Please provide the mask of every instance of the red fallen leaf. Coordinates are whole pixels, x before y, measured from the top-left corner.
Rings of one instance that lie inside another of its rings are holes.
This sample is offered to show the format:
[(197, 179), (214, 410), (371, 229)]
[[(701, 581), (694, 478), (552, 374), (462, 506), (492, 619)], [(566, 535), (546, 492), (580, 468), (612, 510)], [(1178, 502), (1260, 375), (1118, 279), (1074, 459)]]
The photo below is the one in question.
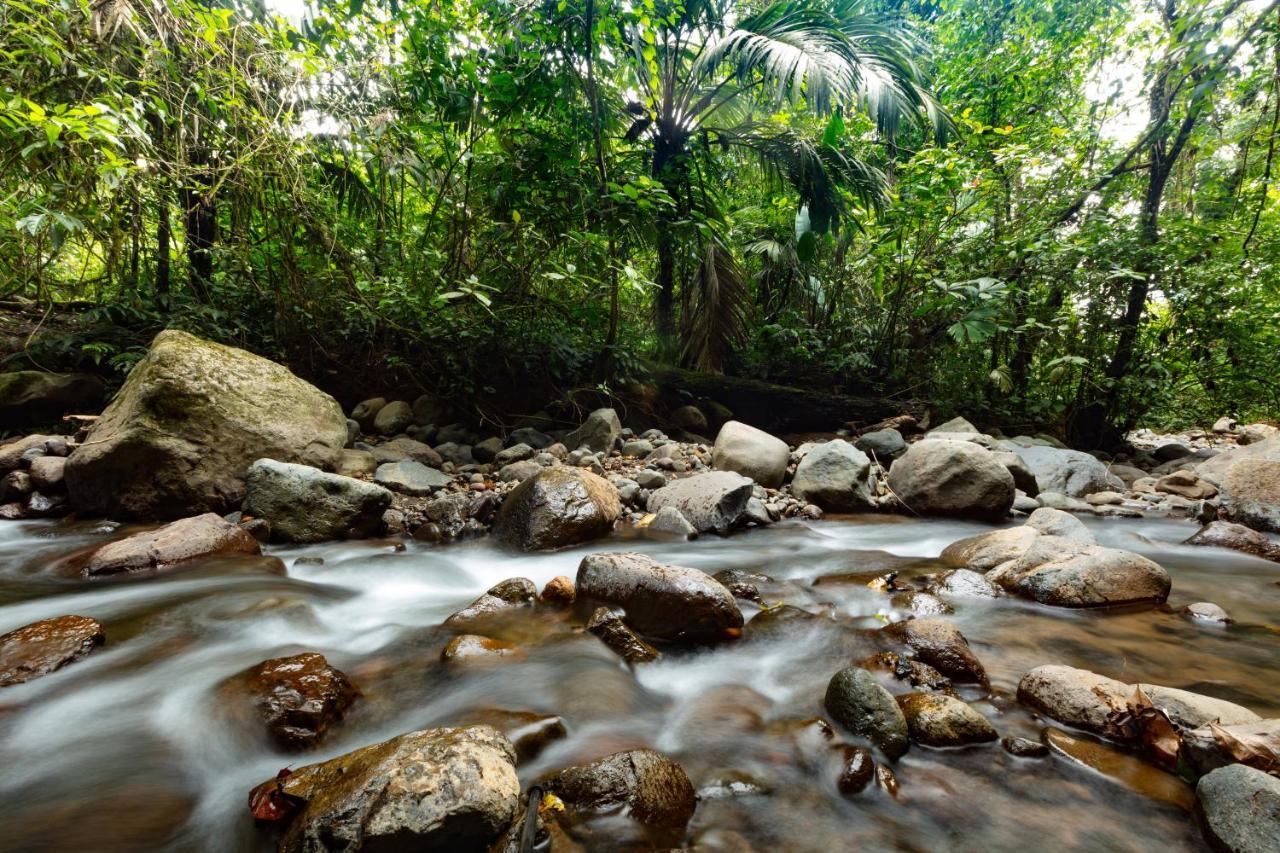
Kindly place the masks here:
[(254, 819), (263, 822), (278, 822), (290, 817), (306, 803), (304, 799), (285, 793), (282, 782), (293, 772), (288, 768), (283, 768), (274, 779), (263, 783), (251, 790), (248, 797), (248, 806)]

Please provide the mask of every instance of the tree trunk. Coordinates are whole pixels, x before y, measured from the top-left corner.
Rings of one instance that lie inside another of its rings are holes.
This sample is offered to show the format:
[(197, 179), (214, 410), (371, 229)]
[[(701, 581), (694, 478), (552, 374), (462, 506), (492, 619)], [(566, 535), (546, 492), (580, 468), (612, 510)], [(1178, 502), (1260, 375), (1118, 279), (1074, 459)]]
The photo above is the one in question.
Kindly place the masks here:
[[(183, 187), (181, 195), (184, 212), (185, 236), (185, 248), (189, 273), (189, 286), (193, 295), (202, 302), (208, 302), (213, 273), (213, 259), (212, 250), (217, 238), (217, 207), (205, 190), (209, 184), (210, 175), (202, 170), (197, 172), (195, 180)], [(192, 164), (198, 168), (208, 166), (207, 154), (200, 152), (192, 155)]]

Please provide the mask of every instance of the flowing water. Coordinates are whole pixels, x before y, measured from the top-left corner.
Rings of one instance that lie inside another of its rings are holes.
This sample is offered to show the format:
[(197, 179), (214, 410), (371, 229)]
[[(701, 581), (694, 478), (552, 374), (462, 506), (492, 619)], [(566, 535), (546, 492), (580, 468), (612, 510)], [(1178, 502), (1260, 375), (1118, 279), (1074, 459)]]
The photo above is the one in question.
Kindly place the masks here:
[[(975, 524), (876, 517), (792, 523), (725, 538), (674, 544), (623, 537), (547, 555), (517, 556), (480, 541), (444, 546), (366, 542), (269, 549), (274, 559), (223, 560), (164, 577), (90, 583), (63, 577), (57, 558), (123, 533), (90, 524), (0, 523), (0, 633), (61, 613), (90, 615), (104, 624), (108, 645), (57, 673), (0, 692), (0, 849), (24, 851), (267, 850), (272, 843), (248, 818), (246, 792), (284, 767), (330, 757), (411, 730), (459, 721), (482, 708), (560, 714), (569, 733), (519, 769), (525, 784), (550, 770), (630, 747), (652, 746), (677, 758), (699, 788), (718, 778), (751, 778), (767, 794), (703, 799), (688, 831), (704, 849), (828, 851), (1202, 850), (1180, 781), (1115, 755), (1108, 775), (1058, 754), (1042, 759), (1015, 758), (996, 745), (946, 750), (915, 747), (894, 768), (901, 787), (896, 798), (875, 786), (850, 799), (839, 795), (829, 766), (796, 759), (799, 721), (817, 716), (830, 674), (866, 653), (852, 628), (874, 628), (895, 617), (886, 596), (867, 587), (865, 573), (898, 570), (905, 576), (940, 569), (934, 558), (953, 540), (988, 529)], [(1020, 675), (1036, 665), (1062, 662), (1119, 678), (1188, 688), (1244, 704), (1265, 717), (1280, 711), (1280, 565), (1222, 550), (1179, 545), (1195, 528), (1184, 520), (1090, 520), (1100, 542), (1145, 554), (1170, 570), (1174, 586), (1168, 607), (1081, 613), (1012, 600), (956, 599), (953, 617), (992, 676), (992, 694), (963, 693), (1002, 733), (1038, 738), (1042, 725), (1012, 698)], [(558, 574), (573, 576), (584, 552), (626, 548), (711, 572), (731, 568), (763, 573), (779, 582), (762, 588), (767, 600), (784, 600), (831, 618), (765, 633), (714, 649), (677, 653), (632, 672), (598, 641), (543, 607), (492, 627), (527, 652), (520, 660), (448, 670), (438, 660), (449, 635), (438, 623), (501, 579), (524, 575), (541, 585)], [(277, 752), (235, 708), (222, 682), (260, 660), (317, 650), (360, 685), (364, 696), (318, 752), (301, 757)], [(1204, 599), (1223, 605), (1237, 622), (1227, 627), (1196, 624), (1177, 614), (1182, 605)]]

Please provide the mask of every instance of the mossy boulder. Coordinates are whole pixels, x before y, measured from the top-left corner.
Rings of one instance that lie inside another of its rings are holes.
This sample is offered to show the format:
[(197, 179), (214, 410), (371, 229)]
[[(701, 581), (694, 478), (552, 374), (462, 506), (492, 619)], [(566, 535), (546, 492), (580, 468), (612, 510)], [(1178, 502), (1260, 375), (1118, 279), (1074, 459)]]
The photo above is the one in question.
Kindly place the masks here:
[(277, 364), (242, 350), (204, 340), (183, 332), (167, 330), (156, 336), (147, 355), (134, 367), (120, 391), (94, 425), (83, 444), (69, 457), (64, 476), (73, 505), (81, 512), (124, 519), (143, 518), (167, 519), (237, 509), (245, 494), (245, 470), (254, 460), (265, 457), (330, 470), (337, 464), (347, 437), (346, 419), (336, 401)]

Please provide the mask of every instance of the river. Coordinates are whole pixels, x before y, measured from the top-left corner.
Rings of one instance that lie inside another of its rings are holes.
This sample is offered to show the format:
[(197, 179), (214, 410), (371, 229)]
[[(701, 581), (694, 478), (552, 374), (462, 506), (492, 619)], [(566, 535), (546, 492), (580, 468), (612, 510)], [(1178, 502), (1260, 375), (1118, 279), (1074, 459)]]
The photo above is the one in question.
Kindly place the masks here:
[[(221, 560), (170, 576), (91, 583), (59, 576), (57, 558), (123, 532), (101, 524), (0, 523), (0, 634), (42, 618), (74, 613), (99, 619), (109, 639), (101, 650), (57, 673), (0, 691), (0, 845), (5, 851), (269, 850), (270, 838), (254, 827), (244, 803), (248, 789), (283, 768), (325, 758), (408, 731), (453, 722), (480, 708), (502, 708), (560, 714), (569, 733), (519, 769), (525, 783), (549, 770), (625, 748), (650, 745), (681, 761), (698, 788), (731, 772), (756, 780), (767, 794), (702, 800), (689, 830), (704, 850), (809, 850), (1007, 851), (1036, 850), (1179, 851), (1205, 849), (1174, 779), (1122, 758), (1109, 776), (1056, 753), (1044, 759), (1014, 758), (997, 744), (950, 750), (915, 747), (893, 767), (902, 787), (896, 799), (876, 787), (844, 799), (827, 772), (793, 760), (791, 721), (819, 715), (826, 681), (850, 661), (849, 628), (873, 628), (894, 617), (886, 596), (843, 574), (899, 569), (904, 577), (941, 568), (934, 559), (949, 542), (990, 528), (968, 523), (875, 516), (810, 522), (793, 521), (721, 539), (661, 543), (622, 535), (573, 550), (529, 556), (507, 553), (482, 540), (446, 546), (378, 541), (267, 549), (274, 559)], [(1035, 665), (1060, 662), (1118, 678), (1186, 688), (1238, 702), (1269, 718), (1280, 714), (1280, 565), (1223, 550), (1180, 545), (1196, 526), (1180, 519), (1086, 519), (1101, 543), (1140, 552), (1169, 569), (1174, 587), (1167, 607), (1103, 612), (1055, 609), (1012, 599), (954, 599), (954, 619), (991, 675), (992, 695), (961, 691), (1001, 732), (1037, 738), (1044, 725), (1013, 700), (1018, 678)], [(712, 572), (731, 567), (770, 575), (785, 599), (834, 620), (751, 638), (713, 649), (671, 654), (632, 673), (595, 638), (540, 610), (505, 625), (503, 638), (525, 648), (523, 659), (450, 671), (440, 664), (441, 621), (501, 579), (523, 575), (542, 585), (556, 575), (573, 576), (583, 553), (622, 548)], [(318, 752), (301, 757), (278, 752), (236, 710), (221, 683), (264, 658), (319, 650), (358, 684), (365, 695)], [(1205, 600), (1220, 603), (1237, 621), (1228, 627), (1195, 623), (1178, 614), (1183, 604)]]

